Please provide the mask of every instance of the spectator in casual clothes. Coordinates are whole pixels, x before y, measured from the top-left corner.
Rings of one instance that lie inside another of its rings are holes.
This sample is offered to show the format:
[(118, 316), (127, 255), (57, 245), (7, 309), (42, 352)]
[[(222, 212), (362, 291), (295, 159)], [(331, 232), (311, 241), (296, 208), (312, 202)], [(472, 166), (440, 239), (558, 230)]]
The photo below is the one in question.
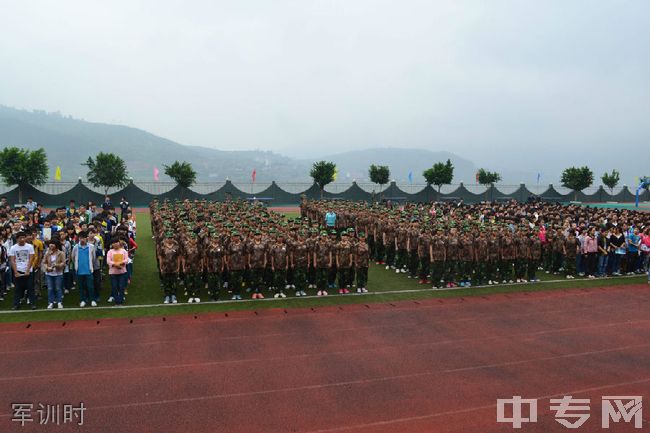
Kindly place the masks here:
[(95, 246), (88, 242), (88, 234), (85, 232), (80, 232), (79, 237), (79, 241), (74, 247), (72, 251), (72, 260), (76, 274), (76, 278), (80, 299), (80, 307), (84, 308), (88, 303), (95, 308), (97, 305), (94, 292), (94, 279), (93, 275), (95, 259)]
[(112, 240), (111, 248), (107, 254), (107, 263), (109, 267), (109, 274), (111, 281), (112, 294), (109, 302), (114, 301), (116, 305), (122, 305), (124, 302), (124, 293), (127, 283), (127, 271), (128, 253), (122, 246), (122, 240), (115, 235)]
[(14, 277), (15, 289), (14, 303), (13, 310), (19, 310), (21, 300), (27, 293), (31, 306), (32, 310), (36, 310), (36, 299), (33, 286), (31, 283), (31, 264), (33, 263), (34, 249), (31, 244), (26, 243), (26, 235), (23, 231), (16, 234), (17, 243), (13, 245), (9, 251), (9, 256)]
[(62, 302), (63, 296), (63, 271), (65, 267), (65, 255), (61, 249), (60, 244), (57, 239), (48, 241), (48, 248), (45, 254), (42, 267), (45, 275), (48, 291), (48, 309), (52, 309), (56, 303), (58, 309), (63, 308)]

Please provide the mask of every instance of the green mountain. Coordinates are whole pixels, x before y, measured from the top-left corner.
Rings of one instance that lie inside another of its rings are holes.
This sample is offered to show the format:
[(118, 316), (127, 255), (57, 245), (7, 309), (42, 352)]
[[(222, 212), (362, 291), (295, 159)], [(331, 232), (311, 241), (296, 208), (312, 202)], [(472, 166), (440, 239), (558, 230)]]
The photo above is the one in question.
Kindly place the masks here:
[[(195, 146), (186, 146), (141, 130), (125, 126), (90, 122), (55, 113), (20, 110), (0, 105), (0, 147), (13, 146), (32, 149), (43, 147), (47, 153), (51, 179), (54, 175), (55, 167), (61, 166), (63, 181), (74, 181), (79, 177), (85, 178), (87, 170), (82, 164), (89, 156), (93, 156), (102, 151), (120, 154), (126, 161), (130, 176), (139, 181), (153, 181), (153, 168), (158, 167), (162, 181), (167, 179), (163, 172), (163, 164), (169, 164), (176, 160), (190, 162), (197, 172), (199, 182), (222, 181), (228, 178), (234, 182), (250, 182), (253, 169), (257, 172), (257, 182), (264, 183), (274, 180), (281, 182), (311, 182), (309, 170), (313, 160), (292, 158), (268, 151), (225, 151)], [(473, 182), (476, 168), (472, 162), (448, 152), (413, 149), (379, 148), (346, 152), (317, 158), (336, 162), (339, 170), (338, 183), (348, 183), (355, 179), (359, 181), (368, 181), (368, 167), (372, 164), (388, 165), (391, 170), (391, 179), (407, 183), (409, 171), (413, 173), (413, 183), (423, 183), (422, 171), (436, 162), (451, 159), (455, 166), (454, 184), (461, 181)]]
[(87, 170), (81, 163), (100, 152), (111, 152), (121, 155), (127, 163), (130, 176), (137, 180), (153, 180), (153, 167), (159, 167), (162, 181), (166, 178), (163, 174), (163, 164), (169, 164), (176, 160), (186, 161), (192, 164), (197, 172), (199, 181), (221, 181), (228, 178), (234, 181), (245, 182), (250, 181), (253, 168), (257, 173), (257, 182), (275, 181), (308, 181), (308, 164), (272, 152), (258, 151), (223, 151), (195, 146), (186, 146), (135, 128), (84, 121), (56, 113), (20, 110), (0, 105), (0, 147), (13, 146), (32, 149), (43, 147), (47, 152), (50, 168), (50, 178), (54, 176), (55, 166), (61, 166), (63, 180), (75, 180), (79, 177), (85, 178)]

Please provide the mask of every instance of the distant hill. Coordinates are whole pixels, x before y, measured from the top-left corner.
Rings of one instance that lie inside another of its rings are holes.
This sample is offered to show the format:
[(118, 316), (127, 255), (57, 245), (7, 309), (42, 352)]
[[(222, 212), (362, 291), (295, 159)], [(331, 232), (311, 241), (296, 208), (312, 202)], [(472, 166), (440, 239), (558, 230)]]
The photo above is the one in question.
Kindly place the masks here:
[[(80, 164), (101, 151), (116, 153), (122, 155), (127, 163), (130, 176), (137, 180), (153, 180), (153, 167), (158, 167), (161, 172), (161, 180), (165, 180), (163, 165), (178, 160), (190, 162), (198, 173), (198, 180), (204, 182), (229, 179), (235, 182), (250, 182), (252, 170), (256, 169), (258, 182), (310, 182), (309, 169), (314, 160), (296, 159), (267, 151), (225, 151), (195, 146), (186, 146), (139, 129), (118, 125), (89, 122), (56, 113), (20, 110), (0, 105), (0, 147), (14, 146), (32, 149), (43, 147), (47, 152), (51, 179), (56, 165), (61, 167), (63, 180), (73, 181), (80, 177), (84, 178), (88, 169)], [(423, 183), (422, 171), (437, 162), (451, 159), (455, 166), (454, 184), (460, 181), (473, 182), (476, 168), (472, 162), (448, 152), (437, 152), (419, 149), (378, 148), (346, 152), (318, 158), (336, 162), (339, 170), (338, 183), (348, 183), (354, 179), (368, 181), (368, 167), (372, 164), (388, 165), (391, 170), (391, 178), (401, 182), (407, 182), (409, 172), (413, 171), (413, 183)]]
[(76, 180), (79, 176), (85, 177), (87, 169), (79, 164), (103, 150), (122, 155), (127, 163), (129, 173), (134, 179), (143, 180), (152, 179), (154, 166), (159, 168), (163, 180), (162, 165), (178, 160), (190, 162), (198, 173), (200, 181), (223, 180), (227, 177), (234, 181), (250, 182), (252, 170), (256, 169), (258, 182), (274, 180), (285, 181), (308, 180), (308, 163), (295, 161), (290, 158), (271, 152), (259, 151), (225, 151), (193, 146), (186, 146), (135, 128), (83, 121), (55, 113), (19, 110), (0, 105), (0, 147), (13, 146), (34, 149), (41, 147), (46, 149), (52, 177), (56, 166), (61, 166), (63, 180)]

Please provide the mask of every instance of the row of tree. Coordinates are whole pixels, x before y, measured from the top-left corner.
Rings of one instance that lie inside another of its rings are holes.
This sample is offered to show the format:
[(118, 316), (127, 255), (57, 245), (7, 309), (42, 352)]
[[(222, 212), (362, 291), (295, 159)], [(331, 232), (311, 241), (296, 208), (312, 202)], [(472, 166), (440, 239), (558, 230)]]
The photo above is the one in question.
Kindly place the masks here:
[[(6, 147), (0, 153), (0, 176), (6, 185), (18, 185), (19, 201), (22, 202), (22, 188), (28, 185), (39, 186), (46, 182), (48, 177), (48, 167), (46, 154), (43, 148), (32, 151), (15, 147)], [(88, 168), (87, 179), (95, 188), (103, 188), (106, 194), (110, 188), (118, 188), (126, 186), (130, 180), (125, 162), (118, 154), (100, 152), (94, 158), (90, 157), (82, 164)], [(564, 170), (561, 177), (561, 183), (565, 187), (575, 191), (577, 200), (577, 193), (593, 185), (594, 173), (586, 166), (582, 167), (570, 167)], [(426, 170), (422, 174), (428, 186), (436, 185), (439, 195), (442, 186), (453, 183), (454, 167), (449, 159), (445, 162), (438, 162)], [(171, 165), (164, 165), (164, 173), (174, 180), (180, 186), (188, 188), (195, 183), (197, 174), (189, 162), (174, 161)], [(318, 161), (313, 164), (310, 175), (323, 192), (325, 187), (336, 179), (337, 169), (335, 163), (330, 161)], [(381, 194), (384, 185), (389, 184), (390, 172), (389, 166), (372, 164), (367, 172), (371, 181), (379, 185)], [(477, 173), (477, 180), (480, 185), (493, 186), (503, 178), (499, 173), (480, 168)], [(615, 169), (610, 173), (604, 173), (601, 177), (602, 183), (613, 191), (620, 181), (620, 173)]]
[[(40, 186), (48, 180), (48, 170), (47, 157), (43, 148), (34, 151), (12, 147), (6, 147), (0, 153), (0, 176), (5, 184), (18, 186), (19, 203), (22, 202), (23, 188), (29, 185), (34, 186)], [(117, 154), (101, 152), (94, 157), (89, 157), (82, 165), (88, 167), (87, 178), (89, 183), (97, 188), (103, 188), (106, 195), (110, 188), (120, 188), (126, 186), (130, 180), (125, 161)], [(176, 161), (170, 165), (164, 165), (164, 172), (178, 184), (187, 188), (195, 183), (197, 174), (189, 163)]]
[[(574, 191), (577, 200), (577, 193), (593, 185), (594, 173), (586, 166), (581, 167), (569, 167), (562, 172), (561, 182), (563, 186)], [(422, 174), (428, 186), (436, 185), (439, 195), (442, 186), (452, 183), (454, 175), (454, 166), (448, 158), (446, 162), (437, 162), (431, 167), (425, 170)], [(313, 164), (310, 175), (323, 192), (326, 185), (335, 180), (336, 167), (335, 163), (328, 161), (320, 161)], [(371, 165), (368, 171), (370, 180), (380, 186), (380, 191), (389, 181), (390, 173), (389, 166)], [(479, 184), (492, 187), (502, 179), (501, 174), (497, 172), (492, 172), (481, 167), (477, 172), (476, 180)], [(620, 173), (615, 169), (610, 173), (604, 173), (601, 177), (602, 183), (613, 191), (620, 181)]]

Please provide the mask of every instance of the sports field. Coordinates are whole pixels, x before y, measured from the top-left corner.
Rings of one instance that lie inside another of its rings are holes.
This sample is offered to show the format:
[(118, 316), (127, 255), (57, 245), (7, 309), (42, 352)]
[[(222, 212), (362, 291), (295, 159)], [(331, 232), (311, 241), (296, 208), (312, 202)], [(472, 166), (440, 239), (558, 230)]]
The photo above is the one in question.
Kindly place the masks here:
[[(451, 432), (475, 433), (523, 431), (566, 432), (550, 410), (550, 399), (568, 396), (591, 400), (590, 417), (579, 431), (601, 431), (601, 396), (642, 396), (645, 403), (650, 396), (650, 292), (646, 284), (602, 288), (544, 291), (412, 301), (380, 302), (365, 296), (360, 304), (303, 308), (258, 308), (272, 303), (255, 303), (252, 311), (127, 319), (1, 324), (0, 332), (2, 368), (0, 372), (0, 431), (170, 432), (310, 432), (405, 432), (414, 433)], [(23, 428), (12, 421), (11, 403), (85, 403), (84, 426), (40, 426), (34, 423)], [(520, 396), (538, 401), (538, 420), (514, 431), (512, 423), (496, 423), (496, 400)], [(606, 431), (642, 431), (623, 421)], [(642, 427), (649, 427), (646, 414)]]
[[(218, 311), (228, 311), (273, 308), (293, 308), (395, 301), (482, 295), (497, 293), (510, 293), (522, 291), (532, 291), (611, 286), (626, 284), (639, 284), (647, 281), (646, 276), (598, 279), (594, 280), (578, 279), (570, 281), (564, 280), (557, 276), (539, 273), (542, 283), (513, 284), (448, 290), (433, 290), (428, 286), (419, 285), (415, 280), (409, 279), (405, 276), (372, 264), (369, 271), (369, 287), (370, 293), (361, 295), (357, 294), (339, 295), (335, 294), (325, 297), (316, 297), (313, 289), (307, 293), (312, 296), (297, 298), (232, 301), (224, 294), (221, 301), (196, 304), (187, 304), (163, 305), (151, 232), (149, 216), (147, 212), (138, 212), (138, 247), (134, 267), (134, 274), (128, 294), (126, 307), (115, 307), (106, 302), (110, 290), (108, 278), (104, 280), (101, 301), (96, 308), (79, 308), (78, 293), (74, 290), (64, 298), (64, 310), (46, 310), (46, 298), (38, 302), (39, 309), (35, 311), (10, 311), (13, 293), (9, 292), (9, 297), (0, 303), (0, 322), (9, 322), (86, 319), (94, 318), (151, 316)], [(282, 209), (289, 217), (297, 215), (291, 208)], [(185, 301), (185, 297), (180, 296), (180, 302)]]

